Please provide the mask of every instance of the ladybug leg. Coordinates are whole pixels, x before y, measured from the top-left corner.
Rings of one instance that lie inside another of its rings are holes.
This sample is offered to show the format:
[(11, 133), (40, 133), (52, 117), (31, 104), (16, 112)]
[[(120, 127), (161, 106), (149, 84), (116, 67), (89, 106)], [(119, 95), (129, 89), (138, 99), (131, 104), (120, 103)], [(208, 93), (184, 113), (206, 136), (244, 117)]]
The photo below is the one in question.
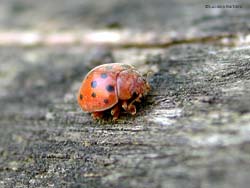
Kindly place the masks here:
[(113, 117), (113, 121), (117, 120), (120, 114), (120, 109), (118, 105), (118, 104), (114, 106), (111, 110), (111, 114)]
[(123, 100), (125, 101), (122, 101), (122, 107), (126, 112), (128, 107), (127, 101)]
[(132, 100), (128, 105), (126, 101), (124, 102), (126, 102), (122, 107), (128, 112), (132, 115), (135, 115), (136, 113), (136, 108), (134, 104), (132, 103), (137, 102), (141, 102), (140, 98), (143, 96), (141, 94), (139, 95), (133, 100)]
[(136, 114), (136, 108), (133, 104), (134, 100), (129, 104), (127, 104), (127, 101), (123, 101), (122, 104), (122, 108), (127, 112), (133, 115)]
[(136, 101), (134, 100), (128, 104), (127, 105), (127, 101), (123, 101), (122, 104), (122, 108), (127, 112), (133, 115), (136, 114), (136, 108), (134, 104), (132, 104)]
[(141, 102), (140, 98), (142, 97), (142, 94), (139, 94), (138, 97), (135, 98), (136, 103), (137, 102)]
[(92, 118), (97, 120), (99, 119), (102, 119), (103, 115), (103, 112), (92, 112), (91, 116), (94, 117)]
[(135, 115), (136, 113), (136, 108), (134, 104), (130, 103), (128, 106), (127, 111), (128, 112), (132, 115)]
[[(128, 104), (126, 100), (125, 100), (123, 101), (122, 102), (122, 108), (126, 111), (127, 111), (129, 107), (128, 108)], [(135, 99), (130, 102), (130, 104), (133, 104), (135, 102), (141, 102), (140, 98), (142, 97), (141, 93), (140, 95), (135, 98)]]

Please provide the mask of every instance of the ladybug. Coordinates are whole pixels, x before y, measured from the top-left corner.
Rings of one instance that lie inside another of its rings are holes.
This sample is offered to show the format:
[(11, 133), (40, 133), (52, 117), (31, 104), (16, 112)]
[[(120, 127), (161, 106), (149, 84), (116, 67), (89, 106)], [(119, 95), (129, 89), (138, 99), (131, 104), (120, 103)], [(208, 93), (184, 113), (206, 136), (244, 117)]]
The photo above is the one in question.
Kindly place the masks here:
[(121, 109), (128, 113), (132, 115), (136, 115), (136, 108), (133, 102), (140, 102), (141, 97), (145, 96), (149, 92), (150, 88), (149, 84), (143, 76), (132, 66), (127, 64), (117, 63), (112, 63), (108, 64), (103, 64), (92, 69), (86, 76), (82, 82), (81, 86), (78, 93), (77, 99), (79, 104), (83, 111), (92, 113), (92, 117), (95, 119), (102, 119), (107, 112), (111, 115), (113, 120), (117, 120), (120, 114)]

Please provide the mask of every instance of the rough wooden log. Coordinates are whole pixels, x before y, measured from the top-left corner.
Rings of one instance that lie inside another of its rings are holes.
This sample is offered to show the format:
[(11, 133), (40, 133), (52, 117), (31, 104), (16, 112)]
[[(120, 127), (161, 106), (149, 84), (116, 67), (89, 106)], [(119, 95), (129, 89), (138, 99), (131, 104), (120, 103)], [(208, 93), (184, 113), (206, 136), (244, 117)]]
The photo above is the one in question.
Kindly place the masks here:
[[(27, 27), (50, 30), (72, 26), (85, 32), (87, 26), (94, 28), (116, 28), (144, 33), (153, 28), (156, 36), (174, 35), (178, 39), (189, 37), (218, 36), (231, 34), (237, 36), (232, 45), (222, 46), (217, 44), (227, 44), (228, 37), (219, 38), (210, 42), (198, 41), (184, 41), (171, 45), (154, 47), (145, 41), (145, 46), (132, 45), (127, 48), (110, 48), (95, 46), (91, 48), (74, 44), (65, 47), (55, 46), (35, 46), (28, 48), (26, 46), (4, 45), (0, 48), (0, 169), (0, 187), (122, 187), (150, 188), (155, 187), (177, 188), (212, 187), (228, 188), (233, 187), (248, 187), (250, 182), (250, 94), (249, 21), (249, 2), (240, 1), (242, 8), (218, 8), (208, 9), (203, 2), (189, 1), (178, 2), (161, 0), (153, 1), (85, 1), (73, 1), (69, 3), (65, 0), (33, 2), (5, 0), (0, 5), (7, 11), (0, 14), (3, 29), (12, 28), (25, 31)], [(132, 63), (144, 73), (151, 72), (149, 79), (152, 90), (139, 107), (137, 116), (123, 115), (117, 123), (108, 123), (101, 124), (94, 122), (90, 116), (82, 112), (76, 102), (76, 93), (85, 74), (95, 65), (115, 61)], [(53, 21), (47, 21), (54, 15)], [(29, 19), (32, 14), (37, 15)]]

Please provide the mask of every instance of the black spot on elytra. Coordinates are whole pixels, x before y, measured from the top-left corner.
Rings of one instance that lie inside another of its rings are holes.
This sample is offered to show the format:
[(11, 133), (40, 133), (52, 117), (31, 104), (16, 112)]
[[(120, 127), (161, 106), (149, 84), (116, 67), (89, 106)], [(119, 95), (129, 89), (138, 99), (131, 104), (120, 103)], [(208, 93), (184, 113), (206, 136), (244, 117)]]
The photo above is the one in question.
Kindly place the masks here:
[(101, 76), (101, 78), (105, 79), (106, 77), (107, 79), (107, 73), (102, 73)]
[(93, 92), (91, 95), (92, 97), (96, 97), (96, 93)]
[(96, 88), (97, 84), (97, 81), (92, 81), (91, 83), (91, 87), (94, 88)]
[(80, 94), (80, 100), (84, 99), (83, 98), (82, 94)]
[(114, 86), (110, 85), (108, 85), (107, 84), (106, 89), (108, 92), (113, 92), (114, 90)]
[(104, 99), (103, 103), (104, 102), (106, 104), (110, 103), (109, 102), (108, 99)]

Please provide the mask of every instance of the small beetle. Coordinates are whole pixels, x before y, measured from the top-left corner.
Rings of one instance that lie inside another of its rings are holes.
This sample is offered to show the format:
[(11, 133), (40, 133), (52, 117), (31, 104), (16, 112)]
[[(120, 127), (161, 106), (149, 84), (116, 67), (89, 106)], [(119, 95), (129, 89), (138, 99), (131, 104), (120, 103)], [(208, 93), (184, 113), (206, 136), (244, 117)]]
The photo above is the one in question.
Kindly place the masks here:
[(117, 63), (112, 63), (110, 64), (104, 64), (96, 67), (89, 72), (84, 79), (79, 90), (77, 98), (79, 104), (83, 111), (92, 113), (92, 117), (95, 119), (101, 119), (107, 110), (111, 110), (110, 112), (113, 117), (113, 120), (117, 120), (120, 114), (121, 108), (122, 108), (128, 113), (134, 115), (136, 114), (136, 108), (133, 102), (140, 102), (140, 98), (144, 96), (149, 92), (150, 88), (148, 83), (136, 69), (132, 66), (127, 64)]

